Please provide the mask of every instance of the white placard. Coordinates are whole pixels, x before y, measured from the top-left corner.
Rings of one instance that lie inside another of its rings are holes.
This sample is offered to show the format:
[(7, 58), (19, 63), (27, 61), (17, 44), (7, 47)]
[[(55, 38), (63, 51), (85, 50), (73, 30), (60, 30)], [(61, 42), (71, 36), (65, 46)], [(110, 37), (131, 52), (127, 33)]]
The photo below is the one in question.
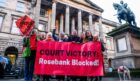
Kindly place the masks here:
[(127, 50), (126, 39), (125, 37), (118, 39), (117, 44), (118, 42), (118, 50), (119, 52)]

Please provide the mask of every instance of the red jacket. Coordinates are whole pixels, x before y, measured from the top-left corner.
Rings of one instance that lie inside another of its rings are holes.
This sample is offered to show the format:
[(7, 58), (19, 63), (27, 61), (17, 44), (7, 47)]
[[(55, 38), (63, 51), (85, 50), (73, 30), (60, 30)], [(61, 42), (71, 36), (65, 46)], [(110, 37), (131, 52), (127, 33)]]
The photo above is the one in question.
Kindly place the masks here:
[(31, 35), (30, 38), (30, 46), (31, 50), (36, 50), (37, 46), (37, 37), (34, 33), (34, 35)]

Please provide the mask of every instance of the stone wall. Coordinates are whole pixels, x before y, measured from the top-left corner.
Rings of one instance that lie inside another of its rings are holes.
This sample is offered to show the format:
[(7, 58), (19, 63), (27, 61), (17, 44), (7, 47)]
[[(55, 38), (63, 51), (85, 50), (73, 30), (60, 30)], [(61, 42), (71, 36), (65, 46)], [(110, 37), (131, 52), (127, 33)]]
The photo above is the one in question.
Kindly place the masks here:
[(18, 51), (18, 58), (21, 58), (22, 54), (21, 55), (22, 51), (22, 43), (23, 37), (15, 35), (12, 35), (4, 33), (0, 33), (0, 52), (4, 57), (5, 52), (8, 47), (15, 47)]
[(132, 51), (140, 51), (140, 38), (132, 36), (131, 37), (131, 38), (130, 41), (131, 39)]
[(136, 57), (135, 60), (135, 66), (138, 68), (140, 68), (140, 57)]
[(124, 65), (128, 67), (129, 68), (135, 68), (134, 61), (135, 58), (131, 57), (128, 57), (124, 58), (116, 58), (112, 60), (112, 65), (114, 69), (116, 69), (120, 66)]

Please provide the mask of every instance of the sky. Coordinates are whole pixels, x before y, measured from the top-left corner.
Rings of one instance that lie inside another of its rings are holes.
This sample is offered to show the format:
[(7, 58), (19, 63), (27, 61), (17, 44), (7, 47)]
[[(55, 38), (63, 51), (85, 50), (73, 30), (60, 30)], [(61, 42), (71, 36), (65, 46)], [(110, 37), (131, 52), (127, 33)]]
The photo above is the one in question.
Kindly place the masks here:
[[(102, 17), (107, 19), (110, 20), (117, 22), (118, 22), (118, 20), (116, 16), (112, 16), (117, 13), (116, 9), (115, 11), (112, 5), (114, 1), (114, 3), (120, 3), (120, 0), (91, 0), (91, 1), (99, 6), (103, 9), (104, 9), (104, 12), (102, 13)], [(125, 4), (126, 3), (129, 5), (127, 6), (131, 8), (130, 9), (134, 12), (136, 19), (137, 26), (140, 27), (140, 0), (123, 0)]]

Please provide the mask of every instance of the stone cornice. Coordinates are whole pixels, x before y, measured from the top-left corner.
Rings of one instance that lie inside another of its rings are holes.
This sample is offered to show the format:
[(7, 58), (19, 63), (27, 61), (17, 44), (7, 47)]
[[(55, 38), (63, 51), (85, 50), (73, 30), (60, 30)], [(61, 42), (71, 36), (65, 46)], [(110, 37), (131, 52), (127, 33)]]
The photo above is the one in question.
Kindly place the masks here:
[(55, 0), (58, 2), (62, 4), (69, 5), (71, 7), (84, 11), (95, 15), (99, 16), (103, 15), (101, 14), (103, 13), (98, 10), (97, 12), (97, 10), (86, 6), (82, 4), (82, 5), (73, 1), (67, 0)]
[(106, 34), (110, 35), (108, 36), (113, 36), (123, 33), (127, 31), (131, 33), (136, 35), (140, 35), (140, 28), (128, 25), (129, 24), (125, 24), (121, 26)]

